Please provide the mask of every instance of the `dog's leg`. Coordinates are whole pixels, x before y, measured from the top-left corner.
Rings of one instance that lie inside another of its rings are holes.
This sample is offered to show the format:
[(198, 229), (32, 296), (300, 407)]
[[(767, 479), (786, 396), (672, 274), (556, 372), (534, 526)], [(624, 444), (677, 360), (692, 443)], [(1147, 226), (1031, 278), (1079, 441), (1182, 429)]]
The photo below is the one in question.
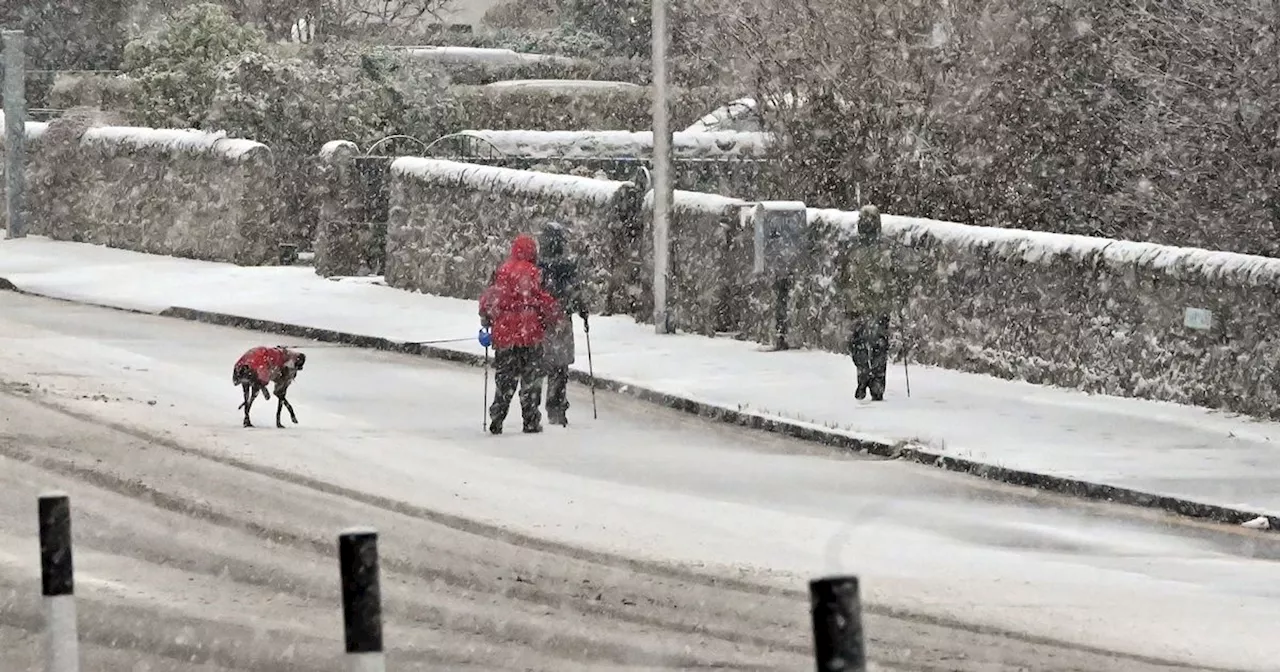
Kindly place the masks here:
[[(290, 402), (285, 397), (280, 395), (277, 393), (278, 400), (283, 407), (288, 410), (292, 424), (299, 424), (296, 415)], [(279, 419), (279, 407), (277, 413), (277, 424), (281, 426)]]
[(243, 427), (253, 427), (250, 418), (250, 411), (254, 397), (256, 396), (256, 392), (249, 383), (243, 383), (242, 386), (244, 400), (239, 408), (244, 408)]

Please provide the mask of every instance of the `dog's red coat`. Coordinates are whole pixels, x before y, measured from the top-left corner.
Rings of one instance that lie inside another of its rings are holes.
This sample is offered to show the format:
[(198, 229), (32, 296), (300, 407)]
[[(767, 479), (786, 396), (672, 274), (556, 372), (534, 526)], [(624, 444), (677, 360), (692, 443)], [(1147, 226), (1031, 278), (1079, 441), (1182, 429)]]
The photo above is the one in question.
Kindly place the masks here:
[(252, 369), (262, 385), (266, 385), (276, 378), (277, 376), (293, 358), (293, 353), (284, 348), (264, 346), (259, 346), (251, 349), (243, 354), (233, 367), (233, 372), (243, 365)]

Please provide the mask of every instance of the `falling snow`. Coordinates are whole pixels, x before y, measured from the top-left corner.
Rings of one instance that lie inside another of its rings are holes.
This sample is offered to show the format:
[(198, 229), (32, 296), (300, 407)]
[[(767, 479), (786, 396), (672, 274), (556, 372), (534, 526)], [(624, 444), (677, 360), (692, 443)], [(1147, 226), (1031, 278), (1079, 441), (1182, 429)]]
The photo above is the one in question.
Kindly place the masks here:
[[(666, 55), (654, 59), (650, 0), (453, 0), (222, 2), (44, 0), (0, 6), (0, 24), (24, 31), (25, 167), (0, 132), (4, 184), (24, 188), (23, 228), (1, 211), (0, 319), (0, 509), (0, 548), (35, 548), (34, 499), (47, 488), (71, 493), (80, 655), (85, 669), (336, 669), (343, 641), (335, 535), (356, 528), (379, 532), (388, 667), (798, 669), (815, 665), (806, 582), (820, 575), (857, 575), (867, 604), (871, 669), (1145, 672), (1173, 669), (1275, 670), (1280, 482), (1273, 474), (1280, 429), (1280, 152), (1276, 15), (1268, 3), (977, 3), (698, 0), (667, 5)], [(0, 556), (0, 670), (46, 670), (40, 553)], [(298, 420), (273, 426), (283, 403), (227, 383), (236, 358), (263, 344), (308, 355), (287, 393)], [(665, 172), (655, 160), (654, 112), (665, 109), (672, 161)], [(493, 391), (519, 378), (546, 380), (519, 393), (503, 419)], [(567, 427), (553, 422), (554, 378), (566, 375)], [(674, 184), (665, 220), (654, 207), (661, 176)], [(482, 341), (479, 296), (501, 305)], [(533, 237), (539, 270), (523, 265), (521, 234)], [(575, 353), (561, 372), (546, 352)], [(548, 296), (524, 300), (539, 279)]]

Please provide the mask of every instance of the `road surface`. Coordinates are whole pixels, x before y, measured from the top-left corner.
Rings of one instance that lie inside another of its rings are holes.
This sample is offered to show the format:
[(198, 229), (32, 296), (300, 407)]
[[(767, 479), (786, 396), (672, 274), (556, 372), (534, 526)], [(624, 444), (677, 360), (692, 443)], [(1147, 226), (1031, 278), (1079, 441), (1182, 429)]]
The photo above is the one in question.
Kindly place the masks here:
[(301, 424), (274, 429), (274, 403), (258, 402), (255, 429), (240, 428), (230, 364), (249, 346), (296, 340), (0, 292), (0, 670), (40, 670), (35, 498), (44, 488), (64, 489), (72, 498), (85, 670), (342, 670), (336, 534), (352, 524), (379, 528), (390, 670), (811, 669), (805, 579), (823, 572), (858, 572), (866, 585), (870, 656), (883, 670), (1042, 671), (1273, 670), (1280, 651), (1273, 625), (1280, 620), (1279, 544), (1263, 534), (1178, 521), (1158, 514), (1038, 494), (910, 464), (865, 459), (712, 423), (601, 392), (599, 420), (592, 420), (586, 391), (573, 389), (570, 427), (525, 437), (514, 409), (504, 437), (483, 434), (481, 371), (420, 358), (316, 345), (291, 396)]

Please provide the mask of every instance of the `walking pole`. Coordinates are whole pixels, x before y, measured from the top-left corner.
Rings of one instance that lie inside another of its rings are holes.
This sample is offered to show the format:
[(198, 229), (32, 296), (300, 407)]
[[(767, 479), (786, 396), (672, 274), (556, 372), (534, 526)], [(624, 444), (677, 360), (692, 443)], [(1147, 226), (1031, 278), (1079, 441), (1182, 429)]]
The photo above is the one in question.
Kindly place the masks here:
[(487, 430), (489, 422), (488, 417), (488, 395), (489, 373), (489, 350), (491, 343), (491, 336), (488, 329), (482, 328), (478, 335), (478, 340), (485, 350), (484, 355), (484, 393), (482, 413), (482, 428)]
[(592, 399), (593, 413), (593, 418), (598, 420), (598, 413), (596, 401), (596, 392), (593, 366), (591, 345), (589, 328), (584, 320), (584, 332), (586, 339), (588, 353), (589, 373), (589, 379)]
[(911, 397), (909, 372), (908, 363), (908, 349), (906, 345), (905, 331), (905, 304), (900, 314), (900, 318), (899, 329), (904, 335), (902, 353), (902, 361), (903, 363), (907, 397)]
[(906, 354), (904, 351), (903, 359), (904, 373), (906, 385), (906, 389), (907, 397), (910, 398), (911, 396), (911, 392), (908, 363), (906, 358)]

